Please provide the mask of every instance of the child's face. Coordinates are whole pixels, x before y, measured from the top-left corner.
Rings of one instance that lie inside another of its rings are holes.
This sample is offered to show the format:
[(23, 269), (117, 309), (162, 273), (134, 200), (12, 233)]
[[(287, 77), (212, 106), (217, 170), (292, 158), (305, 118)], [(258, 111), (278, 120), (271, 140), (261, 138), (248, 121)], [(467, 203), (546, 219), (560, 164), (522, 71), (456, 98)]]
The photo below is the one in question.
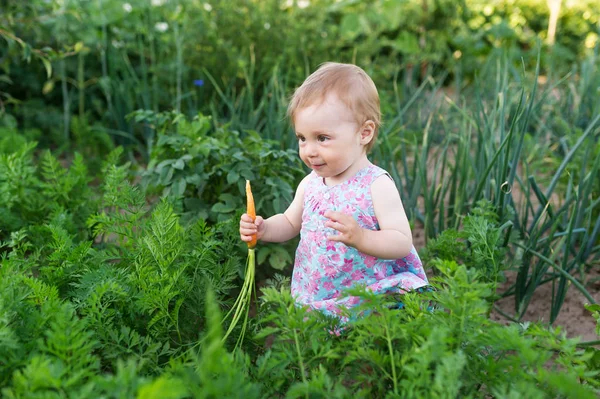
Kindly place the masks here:
[(299, 154), (304, 163), (321, 177), (328, 178), (335, 182), (341, 182), (354, 175), (366, 160), (365, 141), (360, 132), (361, 128), (356, 121), (350, 109), (334, 95), (330, 95), (322, 102), (299, 109), (296, 114), (294, 127), (299, 141)]

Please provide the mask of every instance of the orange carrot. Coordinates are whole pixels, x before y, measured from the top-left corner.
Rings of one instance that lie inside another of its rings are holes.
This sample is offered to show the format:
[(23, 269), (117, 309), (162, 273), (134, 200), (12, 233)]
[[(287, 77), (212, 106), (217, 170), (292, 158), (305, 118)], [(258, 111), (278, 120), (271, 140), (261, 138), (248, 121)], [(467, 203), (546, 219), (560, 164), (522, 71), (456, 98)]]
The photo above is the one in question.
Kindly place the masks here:
[[(224, 342), (232, 332), (239, 321), (243, 319), (241, 330), (236, 343), (236, 348), (240, 346), (243, 341), (247, 325), (250, 305), (252, 297), (252, 292), (255, 291), (255, 278), (256, 264), (255, 247), (257, 243), (257, 236), (254, 234), (252, 240), (247, 243), (248, 251), (244, 281), (239, 294), (233, 306), (224, 318), (228, 319), (231, 314), (232, 316), (231, 322), (223, 338)], [(246, 180), (247, 209), (246, 212), (254, 221), (256, 217), (255, 206), (249, 180)]]
[[(254, 201), (249, 180), (246, 180), (246, 189), (247, 205), (247, 209), (246, 213), (252, 218), (253, 222), (256, 218), (256, 214)], [(251, 249), (255, 247), (257, 243), (257, 235), (255, 234), (252, 239), (247, 245)]]

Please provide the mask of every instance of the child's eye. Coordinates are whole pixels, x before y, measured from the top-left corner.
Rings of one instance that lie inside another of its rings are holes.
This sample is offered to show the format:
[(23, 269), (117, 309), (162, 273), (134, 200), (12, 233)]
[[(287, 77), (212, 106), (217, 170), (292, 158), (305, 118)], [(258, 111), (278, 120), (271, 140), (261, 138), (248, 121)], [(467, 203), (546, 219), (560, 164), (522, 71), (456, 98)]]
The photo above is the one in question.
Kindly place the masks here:
[(318, 135), (318, 141), (323, 142), (329, 139), (327, 136), (320, 135), (319, 137)]
[(302, 136), (297, 136), (297, 137), (300, 142), (304, 142), (306, 139)]

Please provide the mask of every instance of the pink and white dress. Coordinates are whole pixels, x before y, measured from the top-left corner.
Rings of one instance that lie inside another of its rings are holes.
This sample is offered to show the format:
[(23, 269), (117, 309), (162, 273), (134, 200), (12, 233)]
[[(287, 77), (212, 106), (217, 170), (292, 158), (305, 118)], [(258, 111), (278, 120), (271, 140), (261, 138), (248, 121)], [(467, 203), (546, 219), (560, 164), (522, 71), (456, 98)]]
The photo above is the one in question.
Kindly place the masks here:
[(340, 315), (340, 307), (351, 308), (359, 303), (359, 297), (350, 297), (338, 298), (344, 289), (360, 284), (365, 285), (374, 293), (405, 293), (429, 285), (421, 261), (414, 247), (406, 257), (393, 260), (380, 259), (360, 252), (356, 249), (339, 242), (328, 241), (326, 236), (338, 233), (324, 225), (328, 219), (323, 215), (328, 210), (341, 212), (352, 216), (362, 228), (379, 231), (379, 226), (374, 210), (371, 195), (371, 184), (382, 175), (390, 176), (385, 170), (377, 166), (371, 164), (343, 183), (330, 187), (313, 171), (310, 175), (305, 188), (300, 242), (296, 252), (291, 288), (292, 293), (298, 303), (319, 310), (328, 315), (340, 317), (344, 321), (348, 320)]

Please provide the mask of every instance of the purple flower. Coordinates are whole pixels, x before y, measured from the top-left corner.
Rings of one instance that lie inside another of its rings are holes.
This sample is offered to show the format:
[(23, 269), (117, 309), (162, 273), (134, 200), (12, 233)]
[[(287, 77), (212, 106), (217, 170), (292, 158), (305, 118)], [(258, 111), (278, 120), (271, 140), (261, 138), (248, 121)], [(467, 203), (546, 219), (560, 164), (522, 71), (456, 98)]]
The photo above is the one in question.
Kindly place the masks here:
[(204, 80), (200, 79), (196, 79), (198, 80), (194, 80), (193, 83), (196, 86), (203, 86), (204, 84)]

